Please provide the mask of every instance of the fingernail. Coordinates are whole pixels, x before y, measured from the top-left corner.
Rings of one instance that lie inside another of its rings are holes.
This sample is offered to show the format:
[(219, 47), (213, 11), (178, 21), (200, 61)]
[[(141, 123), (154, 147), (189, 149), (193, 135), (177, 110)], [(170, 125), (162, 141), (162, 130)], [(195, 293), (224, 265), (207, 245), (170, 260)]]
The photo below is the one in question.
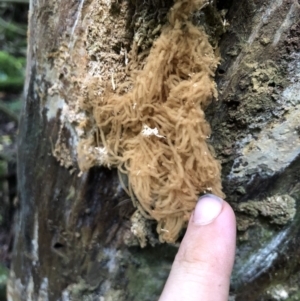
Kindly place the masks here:
[(207, 194), (201, 197), (200, 197), (196, 205), (196, 206), (193, 217), (193, 222), (197, 225), (205, 225), (209, 224), (214, 221), (221, 212), (222, 210), (223, 204), (223, 200), (220, 198), (212, 194)]

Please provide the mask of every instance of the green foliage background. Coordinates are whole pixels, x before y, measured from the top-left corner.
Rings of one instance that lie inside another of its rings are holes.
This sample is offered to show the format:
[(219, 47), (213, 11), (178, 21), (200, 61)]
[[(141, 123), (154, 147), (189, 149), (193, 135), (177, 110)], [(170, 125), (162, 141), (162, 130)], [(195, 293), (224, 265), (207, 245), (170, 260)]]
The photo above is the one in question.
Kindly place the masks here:
[(18, 126), (18, 119), (22, 104), (22, 93), (24, 81), (26, 60), (27, 27), (28, 3), (14, 3), (2, 1), (0, 3), (0, 301), (6, 300), (6, 293), (5, 288), (9, 270), (13, 236), (13, 218), (15, 210), (18, 205), (16, 175), (16, 141)]

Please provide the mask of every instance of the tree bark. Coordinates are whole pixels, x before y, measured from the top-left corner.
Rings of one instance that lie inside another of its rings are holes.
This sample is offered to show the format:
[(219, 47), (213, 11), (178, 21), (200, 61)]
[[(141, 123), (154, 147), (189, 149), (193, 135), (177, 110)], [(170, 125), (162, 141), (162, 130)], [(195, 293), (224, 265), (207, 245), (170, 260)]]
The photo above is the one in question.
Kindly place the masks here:
[[(142, 248), (133, 245), (135, 240), (130, 230), (133, 208), (119, 182), (117, 172), (103, 167), (94, 167), (81, 175), (77, 163), (78, 126), (82, 112), (78, 108), (78, 101), (82, 96), (83, 87), (94, 76), (101, 74), (102, 83), (112, 82), (114, 72), (125, 72), (125, 60), (135, 38), (141, 51), (150, 48), (166, 19), (166, 15), (172, 5), (171, 1), (143, 2), (89, 0), (71, 1), (30, 1), (27, 77), (25, 87), (25, 101), (20, 123), (18, 164), (19, 208), (15, 230), (15, 240), (10, 279), (8, 285), (8, 300), (104, 300), (156, 300), (160, 293), (178, 246), (165, 244)], [(229, 202), (237, 212), (239, 238), (236, 262), (232, 278), (231, 300), (294, 300), (299, 294), (299, 214), (295, 214), (300, 196), (299, 172), (300, 162), (299, 122), (300, 118), (299, 78), (300, 74), (300, 3), (295, 0), (258, 1), (244, 0), (227, 0), (216, 4), (219, 14), (213, 6), (208, 6), (203, 13), (195, 14), (195, 20), (203, 24), (214, 43), (226, 27), (218, 46), (222, 58), (216, 77), (220, 97), (210, 105), (206, 113), (212, 128), (211, 142), (222, 165), (223, 186)]]

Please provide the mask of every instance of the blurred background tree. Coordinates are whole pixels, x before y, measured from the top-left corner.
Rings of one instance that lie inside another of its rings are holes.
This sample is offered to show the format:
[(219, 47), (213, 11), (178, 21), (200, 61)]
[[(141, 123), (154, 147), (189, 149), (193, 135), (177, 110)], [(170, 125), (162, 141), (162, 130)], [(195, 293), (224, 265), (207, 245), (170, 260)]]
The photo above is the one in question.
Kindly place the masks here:
[(12, 246), (13, 234), (13, 223), (14, 209), (18, 205), (16, 185), (16, 138), (18, 126), (18, 117), (21, 107), (22, 90), (24, 81), (25, 66), (26, 48), (28, 1), (0, 1), (0, 301), (6, 300), (5, 288), (7, 279), (8, 269), (10, 265), (10, 255)]

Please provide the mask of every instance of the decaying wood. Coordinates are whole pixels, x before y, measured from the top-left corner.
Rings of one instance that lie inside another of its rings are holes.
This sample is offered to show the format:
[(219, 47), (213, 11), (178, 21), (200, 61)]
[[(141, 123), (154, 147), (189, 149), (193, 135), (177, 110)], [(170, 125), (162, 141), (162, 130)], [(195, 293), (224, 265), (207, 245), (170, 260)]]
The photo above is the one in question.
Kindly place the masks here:
[[(158, 245), (141, 249), (131, 231), (131, 217), (134, 210), (120, 184), (116, 171), (97, 166), (82, 174), (78, 170), (76, 148), (83, 124), (90, 113), (77, 110), (86, 83), (96, 77), (104, 83), (117, 84), (112, 74), (124, 72), (133, 40), (137, 41), (140, 52), (147, 51), (160, 32), (172, 3), (167, 1), (145, 2), (82, 0), (76, 3), (64, 0), (54, 1), (32, 1), (29, 22), (29, 47), (24, 109), (20, 123), (18, 176), (20, 207), (17, 220), (13, 260), (8, 288), (9, 300), (102, 300), (157, 300), (177, 249), (177, 245)], [(300, 109), (299, 86), (300, 62), (300, 3), (295, 0), (257, 1), (247, 0), (216, 3), (219, 14), (210, 6), (193, 17), (196, 23), (204, 25), (222, 59), (217, 72), (219, 99), (211, 104), (206, 113), (212, 128), (211, 142), (222, 165), (223, 186), (228, 200), (237, 212), (239, 236), (237, 258), (232, 280), (232, 300), (278, 300), (277, 295), (295, 296), (299, 290), (299, 215), (295, 212), (300, 197), (299, 170), (300, 137), (299, 132)], [(91, 117), (90, 130), (94, 126)]]

